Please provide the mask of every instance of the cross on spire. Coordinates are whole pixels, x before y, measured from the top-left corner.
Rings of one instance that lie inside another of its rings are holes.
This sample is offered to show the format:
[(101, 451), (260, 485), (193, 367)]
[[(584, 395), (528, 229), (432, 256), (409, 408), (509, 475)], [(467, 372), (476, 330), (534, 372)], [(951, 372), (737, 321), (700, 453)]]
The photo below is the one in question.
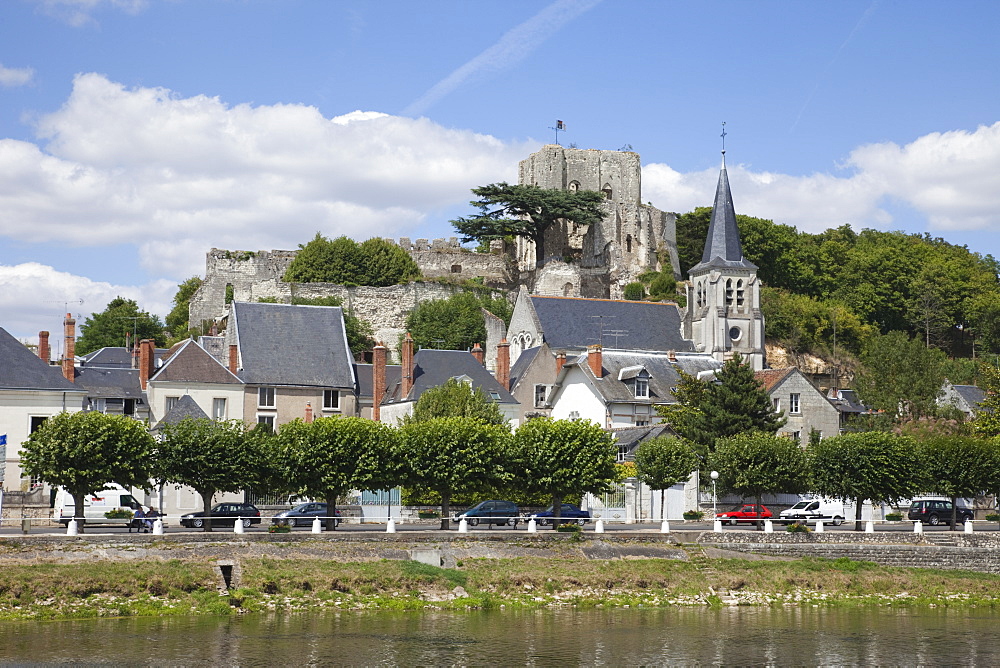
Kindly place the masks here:
[(725, 130), (725, 128), (726, 122), (722, 122), (722, 132), (720, 136), (721, 136), (722, 140), (722, 154), (724, 155), (726, 151), (725, 148), (725, 137), (727, 134)]

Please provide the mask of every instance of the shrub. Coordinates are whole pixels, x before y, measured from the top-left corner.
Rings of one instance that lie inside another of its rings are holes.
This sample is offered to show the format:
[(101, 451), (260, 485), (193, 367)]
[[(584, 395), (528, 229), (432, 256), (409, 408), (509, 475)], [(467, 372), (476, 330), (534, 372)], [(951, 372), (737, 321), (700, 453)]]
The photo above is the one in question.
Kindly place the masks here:
[(653, 280), (650, 285), (650, 294), (661, 298), (672, 297), (676, 292), (676, 280), (671, 276), (661, 272), (660, 275)]
[(125, 509), (117, 508), (108, 511), (104, 513), (104, 516), (109, 519), (125, 519), (129, 520), (133, 518), (134, 514), (131, 510)]
[(1000, 522), (1000, 514), (993, 513), (985, 515), (984, 519), (987, 521), (996, 522)]
[(809, 533), (813, 530), (803, 523), (796, 522), (787, 526), (786, 531), (790, 533)]
[(902, 520), (902, 513), (888, 513), (884, 516), (886, 521), (893, 521), (893, 522)]
[(561, 524), (555, 529), (560, 532), (573, 533), (578, 533), (582, 531), (581, 525), (575, 524)]
[(682, 515), (685, 520), (701, 520), (704, 516), (704, 512), (697, 510), (687, 510), (689, 511), (684, 511)]
[(643, 300), (646, 295), (645, 288), (641, 282), (633, 282), (624, 286), (623, 293), (624, 299), (636, 301)]

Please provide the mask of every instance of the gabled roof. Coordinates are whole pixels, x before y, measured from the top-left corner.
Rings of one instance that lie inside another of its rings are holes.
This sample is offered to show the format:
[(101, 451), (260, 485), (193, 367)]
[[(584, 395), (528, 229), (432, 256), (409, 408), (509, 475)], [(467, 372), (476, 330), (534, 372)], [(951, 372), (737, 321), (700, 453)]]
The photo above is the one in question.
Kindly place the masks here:
[(723, 159), (711, 218), (701, 262), (690, 269), (691, 274), (713, 268), (724, 268), (757, 269), (755, 265), (744, 258), (740, 238), (738, 226), (723, 153)]
[[(583, 354), (565, 365), (564, 369), (576, 367), (582, 371), (606, 403), (661, 404), (677, 403), (672, 391), (679, 381), (679, 375), (668, 354), (662, 353), (639, 353), (627, 351), (604, 350), (602, 354), (602, 364), (603, 374), (600, 379), (595, 377), (588, 363), (588, 354)], [(648, 374), (648, 397), (636, 397), (633, 382), (641, 369)]]
[(516, 387), (518, 382), (529, 367), (531, 363), (540, 352), (542, 346), (536, 346), (525, 350), (519, 355), (516, 361), (510, 370), (510, 385), (512, 389)]
[(242, 384), (240, 378), (233, 374), (214, 357), (192, 339), (188, 339), (176, 345), (165, 364), (150, 378), (150, 382), (194, 382), (212, 384)]
[[(372, 399), (373, 391), (373, 364), (354, 364), (355, 374), (357, 379), (358, 397), (361, 400)], [(386, 365), (386, 387), (390, 388), (399, 383), (401, 378), (401, 365)]]
[(836, 395), (828, 398), (841, 413), (845, 413), (866, 414), (875, 412), (863, 404), (859, 401), (854, 390), (846, 389), (842, 389), (830, 393)]
[(85, 392), (84, 388), (78, 387), (64, 378), (59, 367), (51, 366), (34, 354), (5, 330), (0, 327), (0, 389), (35, 390)]
[(545, 342), (553, 349), (583, 349), (590, 345), (601, 343), (609, 348), (642, 351), (694, 351), (693, 343), (681, 337), (681, 317), (676, 303), (557, 297), (533, 295), (529, 298)]
[(98, 368), (82, 367), (75, 370), (75, 384), (82, 388), (86, 389), (88, 397), (99, 398), (125, 398), (140, 399), (143, 395), (139, 379), (139, 373), (137, 369), (125, 368)]
[(479, 388), (489, 397), (500, 403), (517, 403), (513, 396), (499, 384), (492, 374), (467, 351), (421, 349), (414, 354), (414, 378), (413, 385), (407, 397), (400, 396), (401, 382), (390, 385), (385, 403), (394, 403), (404, 401), (416, 401), (424, 391), (445, 384), (450, 378), (468, 377), (473, 388)]
[(230, 322), (239, 350), (241, 377), (248, 385), (279, 385), (353, 389), (355, 385), (353, 362), (347, 343), (342, 309), (337, 307), (308, 306), (259, 303), (239, 303), (233, 302)]
[(624, 451), (627, 457), (634, 457), (635, 451), (640, 444), (648, 440), (662, 436), (675, 436), (676, 434), (666, 422), (653, 425), (613, 429), (609, 432), (615, 439), (619, 452)]
[(166, 424), (174, 425), (187, 418), (191, 418), (196, 419), (209, 417), (197, 404), (193, 398), (189, 395), (182, 395), (171, 409), (155, 426), (152, 430), (157, 430)]
[(762, 383), (765, 390), (769, 392), (783, 381), (797, 369), (794, 367), (785, 367), (787, 368), (759, 370), (754, 373), (755, 378)]
[(982, 403), (985, 398), (985, 391), (978, 387), (971, 385), (952, 385), (954, 390), (968, 406), (970, 410), (979, 411)]

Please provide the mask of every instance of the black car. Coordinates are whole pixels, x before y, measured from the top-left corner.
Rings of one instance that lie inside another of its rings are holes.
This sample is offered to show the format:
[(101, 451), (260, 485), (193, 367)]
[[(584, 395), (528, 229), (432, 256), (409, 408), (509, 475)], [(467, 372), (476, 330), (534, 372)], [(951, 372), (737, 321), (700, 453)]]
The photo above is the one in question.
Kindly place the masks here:
[[(223, 502), (212, 507), (210, 513), (212, 520), (212, 526), (234, 526), (237, 520), (240, 519), (244, 527), (248, 528), (253, 524), (261, 523), (260, 512), (253, 504), (236, 502)], [(190, 528), (202, 528), (205, 523), (205, 512), (195, 512), (183, 515), (179, 521), (182, 526)]]
[(481, 521), (490, 525), (494, 524), (501, 525), (510, 524), (515, 527), (521, 519), (518, 507), (514, 502), (500, 500), (488, 500), (480, 503), (457, 516), (458, 520), (465, 518), (471, 526), (477, 526)]
[[(278, 513), (272, 519), (272, 524), (287, 524), (292, 527), (301, 526), (311, 526), (315, 518), (319, 518), (324, 524), (328, 516), (327, 510), (328, 506), (325, 502), (309, 502), (307, 503), (302, 503), (289, 510)], [(341, 514), (340, 510), (335, 510), (335, 526), (339, 526)]]
[[(574, 522), (583, 525), (592, 518), (589, 511), (581, 510), (577, 505), (566, 503), (562, 503), (560, 511), (560, 524), (572, 523)], [(554, 514), (554, 506), (550, 506), (544, 511), (531, 516), (536, 519), (537, 523), (544, 526), (552, 523)]]
[[(908, 519), (914, 521), (918, 520), (929, 525), (936, 526), (942, 523), (950, 525), (953, 508), (951, 501), (938, 499), (914, 499), (911, 504), (908, 513)], [(974, 512), (967, 507), (959, 506), (956, 513), (957, 522), (964, 523), (974, 518)]]

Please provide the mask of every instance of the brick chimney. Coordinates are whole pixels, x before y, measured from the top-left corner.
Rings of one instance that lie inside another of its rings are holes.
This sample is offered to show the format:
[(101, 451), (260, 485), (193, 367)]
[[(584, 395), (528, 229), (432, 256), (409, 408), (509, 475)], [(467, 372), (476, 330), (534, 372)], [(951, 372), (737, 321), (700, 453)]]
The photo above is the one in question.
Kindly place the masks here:
[(485, 365), (485, 352), (480, 343), (476, 343), (471, 352), (472, 356), (482, 365)]
[(414, 364), (414, 342), (411, 334), (407, 332), (402, 343), (402, 348), (401, 355), (402, 359), (401, 380), (401, 400), (407, 397), (413, 384)]
[(307, 402), (305, 409), (305, 423), (309, 423), (313, 422), (313, 410), (311, 404), (311, 402)]
[(676, 351), (672, 350), (671, 350), (669, 351), (668, 352), (668, 360), (672, 362), (676, 362), (677, 358), (676, 355)]
[(75, 319), (67, 312), (64, 322), (64, 355), (62, 363), (62, 369), (64, 377), (70, 382), (74, 382), (75, 350)]
[(146, 390), (148, 381), (153, 371), (155, 344), (154, 340), (150, 339), (144, 339), (139, 342), (139, 374), (140, 386), (142, 390)]
[(566, 351), (558, 351), (556, 355), (556, 374), (559, 374), (566, 362)]
[(373, 401), (371, 419), (374, 421), (380, 421), (380, 404), (386, 390), (386, 373), (387, 349), (380, 341), (373, 349)]
[(599, 379), (603, 377), (602, 354), (602, 346), (598, 345), (593, 345), (588, 347), (588, 364), (595, 377)]
[(497, 347), (497, 363), (496, 378), (499, 383), (505, 390), (509, 391), (510, 387), (510, 345), (504, 337)]
[(49, 341), (49, 331), (39, 331), (39, 341), (38, 352), (39, 358), (43, 360), (47, 365), (50, 361), (50, 357), (51, 353)]
[(228, 368), (230, 372), (236, 375), (238, 370), (238, 346), (234, 344), (229, 346)]

